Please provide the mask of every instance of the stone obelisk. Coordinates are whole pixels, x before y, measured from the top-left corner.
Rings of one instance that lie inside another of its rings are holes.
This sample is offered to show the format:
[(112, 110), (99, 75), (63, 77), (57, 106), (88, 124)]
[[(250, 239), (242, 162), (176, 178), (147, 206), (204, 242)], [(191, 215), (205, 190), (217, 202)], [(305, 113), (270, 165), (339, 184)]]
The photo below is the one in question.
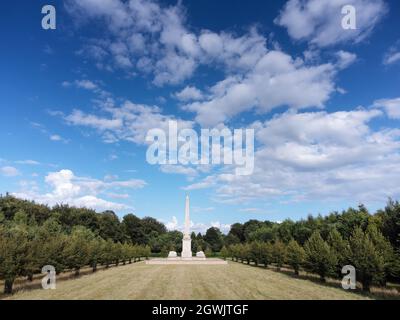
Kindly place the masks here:
[(190, 226), (190, 204), (189, 197), (187, 194), (185, 202), (185, 217), (184, 234), (182, 242), (182, 252), (181, 257), (184, 259), (191, 259), (192, 257), (191, 245)]

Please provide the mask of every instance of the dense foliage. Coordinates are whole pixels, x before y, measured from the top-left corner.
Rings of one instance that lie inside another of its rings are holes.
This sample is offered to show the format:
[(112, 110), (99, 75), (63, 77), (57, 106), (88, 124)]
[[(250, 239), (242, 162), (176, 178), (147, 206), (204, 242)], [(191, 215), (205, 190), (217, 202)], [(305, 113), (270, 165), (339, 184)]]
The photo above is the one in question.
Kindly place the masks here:
[[(356, 268), (357, 278), (368, 291), (371, 284), (384, 285), (388, 280), (399, 282), (400, 266), (399, 252), (400, 248), (400, 203), (390, 200), (385, 208), (371, 215), (362, 204), (356, 209), (351, 208), (340, 213), (334, 212), (326, 216), (308, 217), (297, 222), (286, 220), (280, 223), (266, 221), (250, 220), (244, 223), (234, 223), (226, 236), (216, 227), (208, 228), (204, 236), (200, 233), (191, 235), (193, 252), (203, 250), (208, 257), (219, 253), (223, 258), (232, 257), (233, 260), (265, 266), (272, 264), (278, 269), (288, 265), (298, 274), (301, 269), (318, 274), (323, 281), (326, 277), (342, 277), (341, 270), (344, 265), (351, 264)], [(14, 279), (22, 276), (32, 279), (34, 273), (39, 273), (43, 265), (53, 265), (57, 272), (73, 269), (77, 275), (82, 267), (90, 266), (95, 272), (99, 264), (106, 266), (124, 264), (145, 256), (156, 255), (166, 256), (170, 250), (181, 252), (182, 233), (178, 231), (168, 231), (164, 224), (150, 217), (140, 218), (130, 213), (120, 220), (114, 212), (108, 211), (101, 213), (85, 208), (77, 208), (66, 205), (58, 205), (53, 208), (7, 195), (0, 198), (0, 278), (5, 281), (5, 292), (11, 292)]]

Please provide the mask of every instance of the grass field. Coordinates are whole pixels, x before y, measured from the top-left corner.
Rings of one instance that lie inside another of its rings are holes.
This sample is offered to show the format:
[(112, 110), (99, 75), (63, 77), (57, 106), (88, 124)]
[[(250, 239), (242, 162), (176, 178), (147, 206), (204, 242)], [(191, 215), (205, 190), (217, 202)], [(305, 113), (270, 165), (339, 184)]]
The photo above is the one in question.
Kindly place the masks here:
[(83, 275), (75, 279), (57, 281), (57, 290), (34, 289), (30, 290), (18, 290), (14, 295), (2, 298), (9, 299), (323, 299), (367, 299), (367, 297), (355, 293), (347, 292), (336, 286), (322, 285), (314, 281), (299, 279), (287, 274), (231, 262), (227, 265), (148, 265), (140, 263), (102, 270), (94, 274)]

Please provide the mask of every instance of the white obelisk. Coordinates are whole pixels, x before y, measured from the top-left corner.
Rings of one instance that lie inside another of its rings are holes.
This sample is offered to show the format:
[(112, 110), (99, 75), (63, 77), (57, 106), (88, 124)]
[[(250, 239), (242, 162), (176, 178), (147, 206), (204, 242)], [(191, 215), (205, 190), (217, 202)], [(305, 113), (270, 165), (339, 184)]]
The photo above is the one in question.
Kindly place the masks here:
[(185, 219), (184, 234), (182, 242), (182, 252), (181, 257), (185, 259), (192, 258), (191, 244), (190, 227), (190, 206), (189, 197), (187, 194), (185, 202)]

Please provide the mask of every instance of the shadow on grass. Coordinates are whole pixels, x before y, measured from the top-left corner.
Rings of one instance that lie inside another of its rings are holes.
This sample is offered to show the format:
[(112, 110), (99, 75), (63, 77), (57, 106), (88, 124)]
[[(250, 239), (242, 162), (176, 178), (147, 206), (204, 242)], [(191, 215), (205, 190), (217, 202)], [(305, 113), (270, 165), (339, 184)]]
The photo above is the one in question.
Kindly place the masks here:
[[(8, 297), (18, 292), (23, 291), (29, 291), (37, 289), (42, 289), (42, 284), (41, 282), (45, 274), (35, 274), (32, 281), (30, 281), (25, 278), (18, 278), (14, 281), (13, 290), (13, 294), (4, 294), (2, 291), (0, 294), (0, 300)], [(57, 275), (56, 279), (57, 283), (66, 281), (74, 279), (79, 279), (80, 277), (93, 274), (114, 268), (124, 266), (121, 262), (118, 266), (113, 264), (108, 267), (101, 265), (98, 266), (96, 272), (93, 272), (92, 267), (86, 267), (81, 269), (79, 275), (75, 275), (75, 271), (69, 271), (63, 272)], [(2, 290), (4, 286), (4, 282), (0, 280), (0, 290)], [(133, 262), (130, 264), (137, 264), (143, 262), (144, 260)], [(127, 262), (125, 266), (129, 265)]]
[[(299, 275), (296, 275), (293, 270), (284, 265), (279, 271), (276, 266), (270, 265), (266, 267), (263, 265), (257, 265), (252, 262), (249, 264), (246, 262), (236, 261), (229, 258), (229, 261), (261, 269), (283, 274), (292, 278), (306, 281), (310, 281), (319, 285), (332, 288), (342, 289), (340, 280), (329, 278), (327, 278), (325, 282), (321, 281), (320, 277), (314, 274), (308, 273), (302, 270)], [(367, 298), (379, 300), (400, 300), (400, 293), (397, 285), (390, 285), (387, 287), (371, 287), (371, 292), (368, 293), (361, 290), (361, 284), (357, 284), (357, 289), (349, 291)]]

